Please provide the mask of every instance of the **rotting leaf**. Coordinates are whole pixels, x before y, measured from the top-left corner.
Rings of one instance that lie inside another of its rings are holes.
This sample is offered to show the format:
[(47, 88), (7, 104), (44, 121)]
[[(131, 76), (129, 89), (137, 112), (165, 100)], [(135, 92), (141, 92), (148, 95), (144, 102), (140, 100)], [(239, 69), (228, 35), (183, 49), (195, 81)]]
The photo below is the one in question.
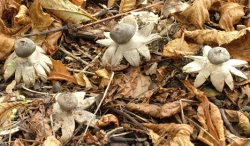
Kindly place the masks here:
[(92, 14), (90, 14), (84, 10), (73, 4), (68, 0), (40, 0), (42, 7), (53, 13), (56, 16), (64, 21), (68, 23), (79, 24), (83, 22), (84, 22), (92, 20), (96, 20), (95, 18), (90, 15)]
[(241, 18), (241, 17), (245, 15), (244, 10), (244, 6), (240, 5), (241, 4), (230, 2), (223, 4), (220, 8), (219, 10), (221, 15), (219, 23), (220, 27), (227, 31), (232, 31), (234, 30), (234, 26), (233, 25), (239, 22)]
[(77, 83), (75, 79), (69, 72), (64, 64), (59, 61), (55, 60), (52, 60), (53, 66), (53, 68), (47, 79), (50, 80), (63, 80), (74, 83)]
[(136, 0), (121, 0), (120, 4), (119, 7), (120, 5), (119, 9), (119, 13), (121, 13), (129, 11), (135, 8), (136, 4)]
[[(144, 123), (144, 124), (147, 128), (151, 129), (156, 133), (161, 136), (169, 135), (169, 139), (165, 140), (163, 145), (178, 146), (194, 146), (194, 145), (190, 140), (190, 136), (193, 132), (193, 128), (190, 126), (186, 124), (177, 124), (173, 123), (159, 124), (148, 123)], [(160, 139), (158, 142), (158, 145), (160, 145)]]
[(232, 122), (238, 122), (238, 124), (242, 131), (242, 133), (247, 134), (247, 135), (250, 134), (250, 123), (248, 118), (242, 113), (240, 111), (232, 110), (225, 109), (225, 112), (227, 116), (229, 121)]
[(137, 104), (133, 103), (130, 103), (126, 104), (126, 108), (128, 108), (130, 110), (142, 112), (144, 114), (150, 115), (150, 116), (158, 118), (167, 118), (179, 113), (180, 111), (189, 105), (189, 103), (187, 102), (182, 102), (182, 108), (181, 107), (181, 101), (176, 101), (168, 103), (167, 103), (161, 106), (155, 105), (156, 104), (141, 103)]
[(218, 107), (209, 101), (205, 93), (199, 90), (192, 85), (191, 84), (188, 80), (183, 81), (183, 82), (186, 88), (189, 89), (190, 92), (194, 93), (200, 102), (201, 102), (197, 110), (198, 114), (198, 120), (203, 128), (204, 130), (205, 128), (206, 132), (203, 130), (201, 128), (198, 136), (198, 139), (205, 143), (209, 145), (220, 146), (220, 145), (224, 146), (226, 145), (225, 138), (223, 121)]
[(198, 49), (198, 45), (192, 46), (186, 42), (186, 41), (181, 38), (177, 38), (169, 42), (164, 46), (163, 53), (162, 55), (166, 57), (179, 57), (187, 55), (192, 55), (196, 54), (199, 48)]
[(189, 7), (180, 13), (175, 13), (174, 15), (178, 21), (185, 23), (190, 23), (197, 27), (198, 28), (203, 28), (203, 24), (210, 21), (209, 15), (209, 11), (208, 11), (211, 7), (213, 3), (217, 2), (219, 0), (195, 0), (190, 7)]

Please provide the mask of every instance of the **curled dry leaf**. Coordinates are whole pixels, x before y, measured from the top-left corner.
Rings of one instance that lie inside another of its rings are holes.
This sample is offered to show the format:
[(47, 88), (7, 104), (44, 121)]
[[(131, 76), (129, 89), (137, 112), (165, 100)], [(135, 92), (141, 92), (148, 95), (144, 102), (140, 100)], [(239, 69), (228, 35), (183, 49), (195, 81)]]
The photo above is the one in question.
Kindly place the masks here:
[(191, 45), (189, 44), (184, 40), (180, 38), (177, 38), (167, 43), (164, 47), (162, 55), (166, 57), (179, 57), (187, 55), (192, 55), (196, 54), (199, 48), (197, 45)]
[(15, 40), (9, 36), (2, 33), (0, 33), (0, 39), (1, 37), (0, 42), (0, 60), (5, 60), (9, 55), (13, 49), (14, 44)]
[(181, 22), (186, 23), (190, 23), (197, 27), (198, 28), (203, 28), (204, 23), (210, 21), (209, 14), (208, 10), (211, 8), (212, 4), (218, 1), (219, 0), (195, 0), (190, 7), (186, 8), (185, 10), (180, 13), (176, 13), (174, 14), (175, 18)]
[(129, 11), (135, 8), (136, 4), (136, 0), (121, 0), (119, 7), (119, 13), (121, 13)]
[(75, 74), (74, 75), (75, 79), (78, 85), (80, 85), (86, 87), (86, 90), (88, 90), (92, 88), (92, 85), (87, 76), (82, 72)]
[(47, 9), (49, 11), (59, 18), (68, 23), (79, 24), (83, 22), (89, 21), (92, 20), (96, 20), (95, 18), (90, 15), (92, 14), (90, 14), (84, 10), (73, 4), (68, 0), (40, 0), (40, 2), (43, 8)]
[[(146, 127), (152, 130), (159, 135), (162, 136), (167, 135), (165, 134), (169, 135), (169, 139), (165, 140), (163, 145), (178, 146), (194, 146), (194, 145), (190, 140), (190, 136), (193, 132), (193, 128), (190, 126), (186, 124), (177, 124), (173, 123), (167, 124), (158, 124), (148, 123), (144, 123), (145, 127)], [(160, 142), (160, 138), (159, 140), (158, 142)], [(157, 143), (159, 144), (161, 143)]]
[[(31, 5), (29, 10), (29, 14), (31, 18), (32, 24), (32, 28), (31, 33), (35, 33), (44, 31), (48, 30), (48, 29), (51, 24), (53, 20), (51, 16), (43, 11), (41, 7), (40, 1), (38, 0), (34, 0), (34, 1)], [(43, 42), (45, 39), (46, 35), (36, 35), (31, 37), (34, 42), (38, 45), (41, 46)]]
[(229, 121), (232, 122), (237, 122), (242, 131), (242, 133), (247, 134), (247, 135), (250, 134), (250, 125), (248, 117), (245, 116), (242, 112), (234, 110), (227, 110), (226, 108), (225, 112), (227, 116)]
[(174, 102), (163, 104), (165, 105), (159, 106), (154, 104), (140, 103), (139, 104), (131, 103), (126, 104), (126, 108), (128, 108), (130, 110), (141, 112), (144, 114), (150, 115), (150, 116), (158, 118), (167, 118), (179, 113), (182, 110), (190, 104), (186, 102), (182, 102), (182, 107), (181, 109), (181, 105), (180, 101), (174, 101)]
[(115, 115), (111, 114), (105, 114), (107, 115), (103, 115), (96, 123), (98, 127), (108, 126), (109, 125), (114, 124), (115, 127), (118, 127), (119, 126), (119, 122), (117, 117)]
[(51, 136), (47, 137), (42, 146), (62, 146), (62, 145), (59, 140), (56, 139), (55, 136)]
[(96, 127), (96, 122), (97, 120), (95, 115), (85, 110), (86, 109), (92, 105), (96, 100), (96, 98), (95, 97), (91, 97), (84, 99), (85, 97), (85, 92), (76, 92), (72, 93), (60, 93), (55, 96), (57, 102), (53, 104), (53, 114), (52, 116), (54, 120), (54, 126), (53, 128), (56, 132), (61, 127), (62, 135), (60, 139), (63, 142), (65, 142), (71, 138), (75, 129), (75, 121), (79, 123), (86, 124), (90, 123), (90, 126), (95, 127)]
[(53, 68), (51, 72), (48, 77), (48, 80), (64, 80), (69, 82), (76, 83), (76, 82), (75, 78), (71, 75), (64, 64), (59, 61), (55, 60), (52, 60)]
[(19, 10), (17, 14), (14, 18), (14, 23), (17, 24), (21, 25), (20, 24), (22, 25), (23, 23), (23, 25), (28, 24), (32, 21), (31, 20), (29, 16), (28, 15), (29, 11), (27, 7), (25, 5), (21, 5), (19, 8)]
[(240, 21), (241, 17), (245, 15), (244, 10), (244, 6), (237, 3), (229, 2), (224, 4), (219, 8), (221, 9), (219, 9), (221, 16), (219, 22), (220, 27), (227, 31), (232, 31), (234, 30), (234, 26), (232, 25), (234, 25)]
[(108, 85), (111, 75), (106, 69), (100, 69), (98, 70), (94, 73), (98, 74), (96, 75), (102, 78), (100, 83), (99, 86), (100, 87), (104, 87)]
[(16, 139), (14, 142), (13, 146), (26, 146), (19, 140), (21, 139)]
[[(183, 81), (183, 82), (186, 88), (195, 95), (201, 103), (200, 104), (197, 110), (198, 114), (198, 120), (200, 123), (203, 129), (200, 129), (199, 136), (198, 134), (198, 139), (207, 144), (208, 145), (221, 146), (225, 146), (226, 144), (225, 139), (226, 141), (225, 137), (223, 121), (218, 107), (209, 101), (205, 93), (199, 90), (192, 85), (191, 84), (188, 80)], [(206, 131), (202, 130), (205, 129)]]

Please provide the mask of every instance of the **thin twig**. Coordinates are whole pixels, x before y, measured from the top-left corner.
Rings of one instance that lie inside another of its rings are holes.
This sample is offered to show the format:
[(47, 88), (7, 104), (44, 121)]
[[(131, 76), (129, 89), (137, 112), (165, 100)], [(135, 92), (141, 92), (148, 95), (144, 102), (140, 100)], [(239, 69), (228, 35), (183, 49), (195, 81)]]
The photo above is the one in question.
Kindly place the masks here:
[(101, 55), (101, 51), (96, 57), (95, 55), (95, 58), (85, 67), (83, 67), (85, 68), (81, 71), (84, 72), (88, 69), (92, 62), (96, 61)]
[(23, 85), (22, 86), (23, 89), (32, 93), (44, 95), (49, 95), (53, 96), (57, 94), (51, 94), (47, 92), (48, 93), (36, 91), (28, 88)]
[(223, 120), (226, 126), (230, 131), (231, 132), (235, 135), (239, 137), (240, 137), (239, 133), (236, 131), (228, 120), (227, 116), (225, 114), (225, 110), (221, 108), (220, 107), (220, 112)]
[(86, 65), (90, 64), (89, 63), (85, 61), (78, 57), (77, 57), (68, 51), (63, 47), (59, 47), (59, 50), (68, 55), (69, 56), (70, 56), (76, 60), (81, 62)]
[[(102, 98), (100, 102), (97, 107), (97, 108), (94, 113), (94, 115), (95, 115), (96, 115), (102, 104), (107, 94), (110, 87), (112, 81), (114, 77), (114, 72), (112, 72), (111, 77), (107, 86), (104, 93)], [(85, 129), (84, 134), (83, 132), (83, 136), (86, 134), (90, 125), (90, 124), (92, 121), (94, 117), (94, 116), (93, 116), (89, 121), (86, 128)], [(77, 145), (79, 145), (79, 144), (82, 139), (83, 138), (80, 138)]]
[(76, 73), (82, 72), (86, 74), (96, 75), (95, 74), (95, 73), (87, 71), (76, 69), (71, 68), (67, 67), (67, 70), (74, 72), (78, 72)]

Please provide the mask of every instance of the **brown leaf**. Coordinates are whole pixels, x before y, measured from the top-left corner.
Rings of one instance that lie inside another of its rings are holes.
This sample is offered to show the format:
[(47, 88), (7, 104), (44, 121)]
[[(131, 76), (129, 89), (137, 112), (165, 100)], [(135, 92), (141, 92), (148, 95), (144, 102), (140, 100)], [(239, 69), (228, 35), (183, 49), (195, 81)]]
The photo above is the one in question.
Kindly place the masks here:
[[(57, 48), (57, 43), (60, 38), (62, 34), (62, 32), (61, 31), (57, 31), (59, 32), (50, 33), (47, 35), (43, 43), (43, 48), (45, 49), (47, 53), (51, 55), (55, 53), (58, 49)], [(50, 29), (54, 29), (62, 27), (62, 22), (60, 21), (54, 21), (50, 27), (48, 28)]]
[(21, 139), (16, 139), (14, 142), (13, 146), (24, 146), (24, 144), (19, 140)]
[(9, 119), (11, 114), (12, 109), (19, 107), (23, 105), (21, 102), (11, 102), (7, 103), (0, 103), (0, 126), (11, 119)]
[(33, 115), (32, 115), (30, 120), (29, 121), (29, 125), (31, 130), (36, 133), (37, 137), (42, 139), (44, 138), (52, 135), (52, 131), (48, 123), (48, 121), (49, 120), (45, 119), (44, 115), (43, 115), (39, 112), (38, 112)]
[(244, 10), (244, 6), (241, 5), (237, 3), (229, 2), (224, 4), (220, 7), (220, 9), (219, 10), (221, 15), (219, 23), (220, 27), (226, 30), (227, 31), (232, 31), (234, 30), (234, 26), (233, 25), (239, 22), (241, 18), (241, 17), (245, 15)]
[(197, 45), (193, 46), (189, 45), (186, 41), (180, 38), (176, 38), (178, 39), (175, 39), (169, 42), (164, 46), (163, 53), (162, 55), (166, 57), (179, 57), (187, 55), (192, 55), (196, 54), (198, 50), (198, 46)]
[(119, 9), (119, 13), (121, 13), (129, 11), (135, 8), (136, 4), (136, 0), (121, 0)]
[(55, 60), (52, 60), (53, 66), (53, 68), (51, 72), (48, 77), (48, 80), (63, 80), (74, 83), (77, 83), (75, 79), (69, 72), (64, 64), (59, 61)]
[[(184, 82), (183, 80), (184, 85), (189, 89), (189, 91), (193, 92), (201, 102), (199, 106), (197, 111), (198, 113), (198, 121), (199, 121), (201, 125), (207, 132), (201, 129), (199, 135), (198, 134), (198, 139), (205, 143), (209, 145), (220, 146), (224, 146), (226, 145), (225, 140), (224, 127), (220, 112), (218, 107), (209, 101), (207, 97), (204, 92), (201, 91), (194, 87), (189, 81), (185, 80)], [(207, 134), (208, 132), (209, 134), (209, 135)]]
[(243, 133), (248, 135), (249, 133), (250, 135), (250, 126), (249, 119), (242, 113), (240, 111), (232, 110), (225, 109), (225, 112), (227, 116), (229, 121), (232, 122), (237, 122)]
[(31, 20), (29, 16), (28, 15), (29, 11), (27, 7), (25, 5), (21, 5), (19, 8), (18, 14), (14, 17), (14, 22), (15, 24), (24, 25), (31, 23)]
[(159, 135), (163, 136), (168, 135), (169, 139), (165, 140), (163, 145), (158, 139), (158, 144), (154, 144), (157, 145), (161, 145), (180, 146), (194, 146), (194, 145), (190, 140), (190, 136), (193, 132), (193, 128), (190, 126), (186, 124), (177, 124), (173, 123), (167, 124), (158, 124), (148, 123), (144, 123), (144, 124), (147, 128), (151, 129), (156, 133)]
[(105, 114), (107, 115), (103, 115), (100, 119), (100, 121), (99, 119), (96, 123), (98, 127), (108, 126), (109, 125), (113, 123), (115, 127), (118, 127), (119, 126), (119, 122), (117, 117), (115, 115), (111, 114)]
[(174, 101), (174, 102), (163, 104), (165, 105), (159, 106), (154, 104), (140, 103), (139, 104), (131, 103), (126, 104), (126, 108), (128, 108), (130, 110), (138, 111), (143, 113), (144, 114), (150, 115), (150, 116), (158, 118), (167, 118), (172, 116), (178, 113), (182, 110), (189, 105), (187, 102), (182, 102), (182, 107), (183, 109), (181, 109), (181, 105), (180, 101)]
[(14, 43), (15, 40), (9, 36), (2, 33), (0, 33), (0, 39), (1, 37), (0, 42), (0, 60), (5, 60), (9, 55), (13, 49)]
[(85, 4), (84, 0), (71, 0), (69, 1), (76, 5), (80, 7), (83, 6), (84, 2)]
[(75, 74), (74, 75), (75, 79), (78, 85), (80, 85), (86, 87), (86, 90), (88, 90), (92, 88), (92, 85), (87, 76), (82, 72)]
[(56, 139), (55, 136), (51, 136), (47, 137), (47, 138), (44, 142), (42, 146), (62, 146), (62, 145), (59, 140)]
[[(137, 98), (141, 96), (147, 91), (148, 91), (149, 87), (151, 83), (151, 80), (149, 76), (146, 76), (142, 74), (139, 68), (134, 68), (131, 70), (125, 75), (119, 76), (121, 77), (121, 81), (122, 82), (118, 82), (116, 86), (120, 86), (120, 88), (118, 92), (120, 94), (124, 97), (128, 97)], [(120, 81), (120, 80), (116, 80), (119, 81)]]
[(190, 23), (197, 27), (198, 28), (203, 28), (203, 24), (210, 21), (209, 15), (209, 11), (208, 11), (211, 7), (213, 3), (217, 2), (219, 0), (196, 0), (191, 4), (193, 5), (187, 8), (187, 9), (180, 13), (175, 13), (174, 16), (181, 22), (186, 23)]
[(115, 4), (116, 0), (108, 0), (107, 7), (110, 8)]
[[(48, 30), (48, 28), (51, 24), (53, 20), (51, 16), (48, 14), (42, 11), (40, 2), (38, 1), (40, 0), (34, 0), (34, 1), (31, 5), (29, 10), (29, 14), (31, 18), (32, 24), (32, 29), (31, 33), (35, 33), (43, 31)], [(36, 35), (38, 36), (33, 36), (31, 37), (34, 42), (38, 45), (42, 45), (42, 44), (45, 39), (46, 35)]]
[(248, 138), (244, 138), (236, 136), (231, 133), (227, 130), (226, 133), (227, 142), (228, 140), (229, 144), (226, 146), (248, 146), (250, 141)]
[(79, 24), (83, 22), (89, 21), (92, 20), (96, 20), (95, 18), (90, 15), (92, 14), (90, 14), (84, 10), (73, 4), (68, 0), (40, 0), (42, 7), (46, 9), (52, 13), (57, 17), (68, 23)]

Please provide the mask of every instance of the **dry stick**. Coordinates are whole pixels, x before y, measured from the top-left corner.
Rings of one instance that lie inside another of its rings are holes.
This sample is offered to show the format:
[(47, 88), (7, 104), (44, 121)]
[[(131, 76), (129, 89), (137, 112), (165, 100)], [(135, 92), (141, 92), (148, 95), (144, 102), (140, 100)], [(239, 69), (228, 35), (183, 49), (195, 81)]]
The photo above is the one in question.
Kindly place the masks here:
[(73, 58), (78, 61), (81, 61), (83, 64), (88, 65), (89, 63), (85, 61), (80, 58), (76, 57), (76, 56), (69, 52), (65, 49), (63, 47), (59, 47), (59, 50), (66, 54), (67, 55), (71, 56)]
[[(163, 4), (163, 1), (159, 1), (161, 2), (157, 2), (142, 8), (137, 9), (127, 12), (115, 15), (114, 16), (99, 20), (95, 21), (96, 22), (89, 23), (85, 25), (78, 26), (76, 29), (79, 29), (90, 26), (104, 22), (110, 20), (126, 15), (132, 12), (135, 12), (143, 10), (149, 8), (162, 4)], [(46, 31), (36, 33), (28, 34), (21, 34), (22, 37), (27, 37), (39, 35), (43, 35), (49, 33), (65, 30), (69, 29), (70, 28), (66, 25), (64, 26), (60, 27), (62, 28), (57, 28)]]
[(220, 107), (220, 112), (223, 120), (226, 126), (230, 131), (231, 132), (235, 135), (239, 137), (240, 137), (239, 133), (234, 129), (228, 120), (227, 116), (225, 114), (225, 110), (221, 108)]
[[(98, 106), (97, 107), (97, 108), (94, 113), (94, 115), (96, 115), (102, 104), (106, 96), (112, 81), (114, 76), (114, 72), (112, 72), (111, 77), (108, 84), (106, 89), (100, 102)], [(90, 124), (92, 121), (94, 117), (92, 117), (89, 121), (86, 128), (85, 129), (84, 134), (83, 132), (83, 136), (86, 134), (90, 125)], [(77, 145), (79, 144), (82, 138), (80, 138)]]

